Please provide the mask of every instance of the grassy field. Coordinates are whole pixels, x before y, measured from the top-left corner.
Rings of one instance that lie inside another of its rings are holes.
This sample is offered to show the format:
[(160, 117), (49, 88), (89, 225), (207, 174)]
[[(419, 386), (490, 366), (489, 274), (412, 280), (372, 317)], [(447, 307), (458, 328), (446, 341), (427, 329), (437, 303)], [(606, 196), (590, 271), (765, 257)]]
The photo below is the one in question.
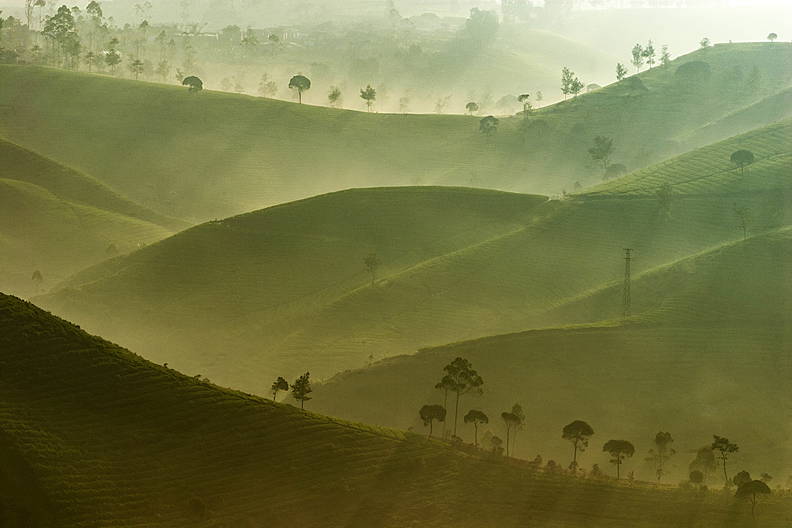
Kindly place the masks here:
[[(478, 129), (477, 116), (372, 114), (323, 108), (208, 91), (197, 95), (175, 87), (25, 66), (0, 66), (0, 135), (95, 176), (137, 202), (174, 217), (200, 221), (227, 216), (312, 195), (353, 187), (393, 185), (462, 185), (533, 193), (554, 194), (573, 189), (574, 181), (586, 186), (599, 182), (602, 175), (586, 153), (595, 135), (613, 136), (616, 148), (614, 160), (634, 170), (699, 146), (688, 135), (790, 87), (792, 44), (723, 44), (676, 59), (670, 66), (643, 72), (637, 77), (535, 112), (525, 133), (521, 116), (502, 120), (498, 134), (488, 140)], [(678, 67), (692, 61), (707, 62), (711, 74), (698, 76), (677, 74)], [(724, 138), (716, 133), (706, 141)], [(63, 96), (80, 92), (80, 97)]]
[[(146, 361), (17, 299), (0, 294), (0, 396), (4, 404), (0, 409), (0, 510), (4, 526), (81, 527), (179, 526), (310, 527), (498, 526), (568, 528), (584, 523), (592, 528), (753, 527), (749, 504), (724, 493), (701, 493), (607, 480), (579, 479), (532, 470), (523, 463), (452, 448), (419, 435), (344, 422), (223, 389)], [(759, 521), (766, 527), (786, 527), (792, 517), (792, 504), (787, 496), (765, 498), (758, 507)]]
[[(735, 207), (750, 210), (748, 234), (753, 235), (788, 225), (788, 164), (765, 161), (789, 159), (789, 124), (777, 124), (697, 151), (581, 195), (562, 201), (499, 192), (425, 187), (361, 190), (332, 194), (200, 226), (133, 255), (88, 270), (72, 279), (67, 288), (39, 301), (48, 308), (157, 361), (168, 362), (186, 372), (206, 375), (216, 382), (255, 392), (265, 390), (270, 376), (295, 376), (309, 368), (320, 378), (379, 359), (428, 346), (501, 333), (566, 324), (581, 317), (555, 308), (621, 280), (624, 247), (635, 249), (635, 273), (645, 272), (742, 238)], [(761, 159), (742, 177), (728, 166), (730, 152), (749, 145)], [(382, 263), (373, 286), (362, 261), (374, 251)], [(675, 183), (667, 210), (653, 193), (666, 181)], [(681, 184), (698, 174), (711, 174), (694, 184)], [(618, 298), (606, 313), (621, 309)]]
[[(4, 290), (27, 296), (46, 290), (79, 270), (119, 253), (129, 253), (141, 245), (157, 241), (185, 227), (185, 223), (160, 215), (125, 199), (94, 179), (6, 141), (0, 140), (0, 156), (3, 161), (0, 173), (0, 287)], [(44, 280), (40, 282), (31, 281), (34, 271), (40, 271)]]

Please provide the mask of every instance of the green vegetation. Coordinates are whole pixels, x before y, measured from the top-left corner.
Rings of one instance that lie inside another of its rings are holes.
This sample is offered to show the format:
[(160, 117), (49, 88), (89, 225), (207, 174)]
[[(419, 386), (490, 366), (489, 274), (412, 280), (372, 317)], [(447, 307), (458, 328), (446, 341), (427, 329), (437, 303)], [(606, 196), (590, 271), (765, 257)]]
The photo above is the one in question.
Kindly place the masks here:
[[(599, 478), (579, 479), (541, 471), (529, 465), (456, 450), (412, 434), (346, 423), (221, 388), (155, 365), (14, 298), (0, 295), (0, 344), (3, 350), (0, 384), (3, 472), (0, 477), (0, 505), (8, 522), (25, 518), (43, 526), (119, 526), (142, 525), (162, 527), (261, 524), (277, 527), (300, 525), (393, 527), (407, 525), (472, 527), (494, 522), (501, 526), (523, 526), (530, 522), (563, 527), (579, 524), (581, 510), (586, 512), (588, 525), (597, 528), (692, 526), (701, 521), (750, 527), (752, 509), (742, 499), (722, 494), (701, 495), (644, 485), (616, 486)], [(765, 526), (780, 527), (789, 513), (788, 501), (772, 496), (762, 502), (761, 515)]]
[[(533, 110), (527, 129), (522, 116), (500, 120), (497, 137), (482, 142), (474, 116), (381, 115), (302, 106), (276, 101), (205, 91), (192, 97), (180, 88), (28, 66), (0, 66), (0, 133), (15, 142), (94, 175), (139, 203), (178, 218), (208, 220), (329, 191), (358, 186), (409, 184), (471, 185), (510, 190), (555, 194), (579, 181), (586, 186), (600, 181), (602, 175), (593, 169), (586, 150), (595, 136), (613, 137), (615, 158), (632, 171), (699, 145), (684, 137), (790, 87), (786, 66), (792, 45), (778, 43), (772, 46), (753, 44), (720, 45), (673, 60), (668, 67), (655, 69), (560, 104)], [(675, 75), (680, 64), (706, 61), (712, 75), (702, 79)], [(127, 156), (127, 147), (135, 144), (135, 156)], [(50, 127), (29, 126), (45, 119)], [(718, 134), (707, 136), (708, 142), (724, 138)], [(79, 128), (80, 135), (61, 132)], [(63, 97), (69, 93), (81, 93), (80, 97)], [(721, 97), (709, 96), (716, 89)]]
[[(0, 500), (6, 521), (24, 517), (44, 526), (131, 526), (204, 526), (258, 524), (279, 527), (302, 525), (343, 526), (448, 526), (472, 527), (495, 521), (501, 526), (524, 526), (527, 521), (568, 527), (577, 524), (582, 507), (588, 512), (587, 522), (594, 527), (661, 526), (690, 526), (700, 518), (742, 526), (750, 521), (750, 507), (741, 507), (734, 497), (715, 495), (703, 498), (673, 490), (617, 486), (598, 479), (580, 479), (545, 473), (516, 462), (508, 463), (481, 455), (462, 453), (415, 435), (341, 422), (217, 387), (155, 365), (14, 298), (0, 295), (0, 345), (3, 351), (0, 385), (3, 471), (0, 481)], [(770, 496), (761, 506), (767, 526), (776, 527), (788, 513), (787, 503)], [(498, 503), (497, 509), (480, 506)]]
[(144, 245), (164, 238), (185, 224), (157, 214), (123, 198), (96, 180), (8, 142), (0, 140), (0, 262), (0, 289), (26, 296), (41, 293), (80, 270), (121, 253), (128, 253)]

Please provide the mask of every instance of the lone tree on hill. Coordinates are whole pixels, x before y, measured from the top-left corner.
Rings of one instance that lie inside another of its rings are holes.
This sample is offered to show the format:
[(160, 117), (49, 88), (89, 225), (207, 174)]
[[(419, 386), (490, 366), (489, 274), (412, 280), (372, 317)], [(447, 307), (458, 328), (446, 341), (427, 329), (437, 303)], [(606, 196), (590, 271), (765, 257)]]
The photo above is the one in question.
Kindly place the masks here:
[(751, 151), (743, 149), (733, 152), (730, 157), (730, 161), (739, 168), (741, 172), (741, 176), (744, 176), (745, 167), (749, 166), (754, 163), (755, 159), (754, 155)]
[(474, 427), (474, 446), (478, 448), (478, 426), (489, 422), (488, 416), (483, 412), (479, 410), (471, 410), (464, 416), (464, 423), (472, 423)]
[(377, 253), (370, 253), (364, 260), (365, 266), (371, 277), (371, 285), (374, 286), (376, 280), (377, 272), (381, 264), (381, 262), (376, 254)]
[(610, 440), (604, 444), (603, 451), (609, 453), (612, 458), (610, 462), (616, 465), (617, 469), (617, 479), (620, 479), (620, 467), (626, 458), (633, 457), (635, 450), (633, 444), (625, 440)]
[(579, 451), (582, 452), (588, 447), (590, 438), (594, 433), (593, 429), (586, 421), (576, 420), (564, 427), (562, 431), (562, 438), (573, 443), (573, 457), (572, 466), (577, 467), (577, 455)]
[(296, 90), (298, 94), (298, 100), (301, 105), (302, 102), (302, 95), (304, 91), (310, 90), (311, 86), (311, 81), (306, 76), (302, 75), (294, 75), (291, 79), (288, 85), (289, 89)]
[(431, 438), (433, 431), (433, 425), (434, 421), (445, 422), (446, 416), (446, 409), (440, 405), (425, 405), (419, 410), (419, 415), (425, 426), (429, 426), (429, 437)]
[(616, 67), (616, 75), (617, 81), (621, 81), (627, 76), (628, 72), (626, 68), (623, 64), (619, 62)]
[(700, 48), (705, 49), (710, 47), (711, 45), (711, 41), (708, 37), (704, 37), (700, 42)]
[(512, 412), (502, 412), (501, 417), (503, 420), (506, 427), (506, 456), (509, 457), (510, 453), (510, 443), (511, 433), (512, 429), (518, 427), (521, 422), (520, 418)]
[(518, 100), (523, 106), (523, 117), (528, 119), (532, 106), (530, 102), (530, 94), (525, 93), (518, 96)]
[(203, 90), (203, 83), (201, 79), (195, 76), (188, 76), (183, 79), (182, 84), (184, 86), (188, 86), (190, 92), (197, 92)]
[(771, 491), (768, 485), (764, 482), (760, 480), (754, 480), (741, 485), (737, 490), (736, 497), (741, 498), (748, 498), (751, 500), (752, 508), (751, 510), (753, 519), (755, 520), (755, 510), (757, 502), (757, 495), (762, 494), (770, 495)]
[(480, 121), (479, 129), (481, 133), (485, 134), (486, 137), (489, 138), (495, 133), (496, 133), (499, 125), (499, 120), (493, 116), (490, 115), (483, 118)]
[[(443, 407), (446, 408), (448, 407), (448, 393), (453, 390), (454, 384), (454, 380), (450, 376), (446, 374), (434, 387), (436, 389), (442, 390), (444, 394)], [(445, 438), (446, 434), (446, 424), (444, 421), (443, 435)]]
[(367, 107), (367, 111), (370, 112), (373, 105), (376, 99), (377, 94), (376, 89), (370, 85), (366, 85), (368, 86), (360, 91), (360, 97), (364, 100)]
[(767, 37), (767, 38), (771, 43), (775, 41), (778, 37), (777, 33), (773, 32), (771, 32)]
[(718, 456), (721, 460), (725, 482), (725, 486), (729, 487), (729, 478), (727, 472), (727, 462), (730, 455), (739, 451), (739, 446), (735, 443), (731, 443), (728, 438), (717, 436), (719, 435), (713, 435), (714, 440), (711, 446), (712, 451), (720, 452)]
[(484, 382), (481, 376), (472, 368), (472, 364), (466, 359), (458, 357), (449, 364), (443, 367), (447, 377), (442, 378), (447, 382), (450, 391), (456, 394), (453, 431), (453, 435), (457, 436), (457, 423), (459, 408), (459, 404), (461, 396), (472, 392), (480, 395), (483, 391), (482, 387)]
[(478, 104), (474, 102), (468, 102), (466, 106), (466, 110), (471, 116), (478, 112), (480, 108)]
[(646, 460), (654, 463), (656, 471), (657, 480), (660, 481), (664, 473), (664, 468), (666, 460), (677, 452), (670, 446), (674, 441), (671, 434), (667, 432), (658, 432), (655, 437), (654, 442), (655, 447), (649, 451), (649, 456)]
[(145, 64), (139, 59), (135, 59), (129, 66), (130, 72), (134, 75), (136, 80), (139, 80), (139, 76), (143, 73), (145, 68)]
[(650, 40), (644, 48), (643, 51), (643, 56), (646, 60), (647, 64), (648, 64), (651, 71), (656, 61), (656, 51), (654, 47), (653, 42)]
[(663, 45), (661, 51), (661, 55), (660, 60), (662, 67), (667, 67), (671, 62), (671, 55), (669, 49), (667, 45)]
[(605, 136), (598, 136), (594, 138), (594, 144), (588, 151), (593, 160), (602, 164), (603, 172), (607, 172), (613, 150), (613, 139)]
[(273, 397), (273, 401), (276, 401), (276, 398), (279, 391), (289, 391), (289, 385), (287, 381), (282, 377), (278, 377), (272, 384), (271, 389)]
[(640, 72), (642, 67), (644, 64), (645, 55), (644, 54), (644, 50), (643, 45), (636, 43), (632, 50), (632, 65), (636, 67), (637, 72)]
[(342, 98), (342, 93), (339, 87), (333, 86), (335, 87), (331, 87), (330, 91), (328, 94), (328, 101), (331, 107), (335, 107), (340, 106)]
[(293, 382), (291, 386), (291, 391), (294, 398), (299, 401), (301, 405), (301, 409), (304, 409), (304, 402), (313, 399), (309, 395), (312, 391), (310, 380), (310, 373), (306, 371), (306, 373)]

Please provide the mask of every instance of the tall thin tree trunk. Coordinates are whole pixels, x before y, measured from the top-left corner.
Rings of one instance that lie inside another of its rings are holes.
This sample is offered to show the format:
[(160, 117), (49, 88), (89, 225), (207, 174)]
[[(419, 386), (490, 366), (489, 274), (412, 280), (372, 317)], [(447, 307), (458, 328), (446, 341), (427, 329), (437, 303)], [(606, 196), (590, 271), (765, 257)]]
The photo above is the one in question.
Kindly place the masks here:
[(728, 477), (726, 468), (726, 464), (727, 460), (724, 455), (723, 457), (722, 455), (723, 469), (725, 481), (725, 485), (729, 486), (728, 485), (729, 480)]
[(477, 436), (477, 422), (474, 422), (474, 447), (478, 447)]
[(509, 444), (510, 446), (510, 428), (507, 424), (507, 430), (506, 449), (506, 456), (509, 457), (510, 451)]
[(455, 415), (454, 420), (453, 435), (457, 437), (457, 425), (458, 413), (460, 394), (461, 393), (457, 392), (455, 407)]
[(573, 464), (576, 465), (576, 459), (578, 447), (578, 444), (576, 440), (573, 445)]
[[(442, 434), (444, 439), (447, 439), (447, 422), (445, 419), (443, 422), (443, 429)], [(444, 390), (444, 402), (443, 406), (447, 411), (447, 404), (448, 390), (446, 387)]]

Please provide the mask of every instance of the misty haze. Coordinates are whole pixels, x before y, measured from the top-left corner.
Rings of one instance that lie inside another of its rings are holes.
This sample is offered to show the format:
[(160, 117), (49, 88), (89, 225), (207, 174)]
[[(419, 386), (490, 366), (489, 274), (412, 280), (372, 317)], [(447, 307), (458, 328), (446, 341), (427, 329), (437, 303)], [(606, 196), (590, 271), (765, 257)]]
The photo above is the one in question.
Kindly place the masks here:
[(792, 3), (784, 0), (91, 0), (0, 0), (0, 528), (342, 528), (481, 528), (789, 528), (792, 523)]

